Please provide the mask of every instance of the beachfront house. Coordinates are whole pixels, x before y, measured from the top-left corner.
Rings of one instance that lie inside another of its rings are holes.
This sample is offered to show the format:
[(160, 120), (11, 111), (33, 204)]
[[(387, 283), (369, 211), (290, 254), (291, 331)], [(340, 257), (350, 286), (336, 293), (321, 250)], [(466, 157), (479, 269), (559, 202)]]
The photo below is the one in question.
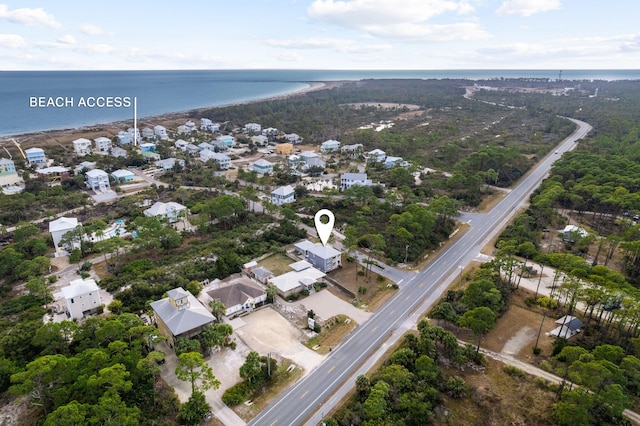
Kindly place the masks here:
[(200, 122), (200, 129), (205, 131), (212, 132), (219, 132), (221, 126), (217, 123), (213, 123), (210, 119), (204, 118), (202, 118)]
[(70, 281), (69, 285), (61, 288), (60, 291), (54, 294), (54, 298), (57, 300), (63, 299), (65, 303), (67, 317), (73, 320), (78, 320), (94, 313), (98, 312), (102, 304), (100, 294), (100, 290), (94, 279), (90, 278), (84, 279), (80, 278), (75, 280)]
[(95, 150), (96, 152), (106, 154), (110, 152), (112, 148), (112, 140), (106, 137), (101, 136), (94, 139)]
[(156, 138), (163, 141), (169, 139), (166, 128), (165, 127), (160, 125), (156, 125), (153, 129)]
[(255, 308), (264, 304), (267, 296), (266, 291), (246, 278), (244, 278), (225, 286), (212, 290), (207, 293), (212, 300), (218, 300), (224, 305), (225, 309), (224, 315), (229, 318), (249, 312)]
[(263, 175), (268, 174), (272, 174), (273, 172), (273, 163), (270, 162), (264, 159), (260, 159), (258, 160), (252, 164), (252, 169), (257, 173)]
[(78, 138), (71, 143), (73, 143), (74, 151), (77, 156), (83, 156), (91, 154), (91, 146), (92, 144), (90, 140), (85, 138)]
[(170, 223), (174, 223), (178, 221), (178, 219), (187, 215), (188, 211), (187, 207), (179, 203), (170, 201), (166, 203), (158, 201), (149, 208), (144, 211), (144, 215), (148, 217), (158, 217), (162, 219), (166, 219)]
[(282, 186), (277, 188), (271, 192), (271, 201), (273, 204), (278, 206), (289, 203), (293, 203), (295, 200), (295, 190), (289, 185), (285, 185), (287, 186)]
[(243, 129), (244, 134), (245, 133), (260, 133), (262, 129), (261, 125), (257, 123), (246, 123)]
[(109, 178), (108, 174), (104, 171), (100, 169), (89, 170), (85, 175), (86, 183), (87, 188), (96, 192), (105, 192), (110, 190), (110, 185)]
[(341, 175), (340, 182), (340, 189), (343, 190), (351, 188), (354, 186), (371, 186), (373, 181), (367, 178), (367, 173), (345, 173)]
[(366, 159), (367, 163), (377, 163), (384, 162), (386, 158), (386, 152), (379, 149), (375, 149), (373, 150), (368, 152), (366, 156)]
[(335, 140), (327, 140), (321, 144), (321, 152), (324, 153), (328, 153), (335, 152), (339, 151), (341, 143), (339, 141)]
[(206, 307), (191, 293), (181, 287), (167, 291), (168, 297), (150, 303), (158, 329), (168, 340), (170, 348), (173, 348), (178, 338), (185, 338), (189, 339), (195, 337), (201, 333), (204, 327), (213, 323), (216, 319)]
[[(73, 248), (75, 247), (62, 247), (60, 244), (65, 234), (75, 229), (81, 225), (76, 218), (66, 217), (63, 216), (53, 221), (49, 222), (49, 232), (51, 233), (56, 253), (58, 253), (59, 249)], [(79, 246), (79, 240), (78, 243)]]
[(116, 183), (124, 183), (132, 181), (135, 177), (134, 173), (128, 170), (124, 169), (119, 169), (111, 173), (111, 175)]
[(17, 173), (14, 162), (10, 159), (0, 158), (0, 187), (5, 187), (17, 185), (23, 181), (21, 177)]
[(27, 161), (29, 165), (34, 165), (38, 167), (46, 167), (47, 160), (43, 149), (34, 147), (24, 150), (25, 155)]
[(321, 244), (314, 244), (305, 239), (295, 244), (294, 245), (296, 252), (320, 271), (327, 273), (341, 266), (341, 252), (329, 246), (325, 246)]

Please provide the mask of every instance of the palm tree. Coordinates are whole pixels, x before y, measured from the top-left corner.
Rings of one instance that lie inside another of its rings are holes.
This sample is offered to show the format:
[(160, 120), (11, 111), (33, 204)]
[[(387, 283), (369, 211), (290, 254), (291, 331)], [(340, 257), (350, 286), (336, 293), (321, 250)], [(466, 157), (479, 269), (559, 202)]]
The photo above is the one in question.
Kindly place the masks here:
[(214, 299), (209, 302), (209, 306), (213, 315), (215, 316), (218, 321), (220, 321), (226, 310), (226, 308), (222, 302), (218, 299)]

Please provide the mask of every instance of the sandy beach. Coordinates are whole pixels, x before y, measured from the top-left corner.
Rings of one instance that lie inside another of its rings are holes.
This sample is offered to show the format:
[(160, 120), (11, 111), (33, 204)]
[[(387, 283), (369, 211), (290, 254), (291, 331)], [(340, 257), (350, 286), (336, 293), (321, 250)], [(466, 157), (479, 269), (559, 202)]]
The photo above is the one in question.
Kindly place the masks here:
[[(33, 147), (43, 147), (57, 145), (62, 147), (66, 150), (72, 150), (71, 141), (80, 138), (94, 139), (101, 136), (112, 138), (119, 132), (133, 126), (133, 119), (99, 124), (76, 128), (52, 130), (11, 136), (0, 137), (0, 145), (12, 152), (16, 149), (12, 139), (18, 142), (23, 150)], [(155, 116), (143, 117), (138, 117), (138, 128), (160, 125), (170, 128), (174, 128), (184, 123), (198, 113), (217, 108), (222, 108), (230, 106), (277, 100), (303, 95), (313, 91), (335, 88), (342, 85), (345, 81), (332, 81), (330, 82), (308, 82), (309, 87), (284, 94), (245, 102), (233, 103), (164, 114)]]

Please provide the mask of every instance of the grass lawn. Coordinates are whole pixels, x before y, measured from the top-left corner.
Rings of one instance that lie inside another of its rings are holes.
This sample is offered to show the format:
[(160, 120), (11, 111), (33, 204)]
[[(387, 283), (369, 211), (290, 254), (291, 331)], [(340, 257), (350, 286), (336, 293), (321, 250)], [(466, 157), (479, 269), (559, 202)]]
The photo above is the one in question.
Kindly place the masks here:
[(295, 262), (288, 257), (280, 253), (276, 253), (258, 262), (258, 265), (266, 268), (273, 272), (274, 276), (278, 276), (291, 271), (292, 270), (289, 265)]

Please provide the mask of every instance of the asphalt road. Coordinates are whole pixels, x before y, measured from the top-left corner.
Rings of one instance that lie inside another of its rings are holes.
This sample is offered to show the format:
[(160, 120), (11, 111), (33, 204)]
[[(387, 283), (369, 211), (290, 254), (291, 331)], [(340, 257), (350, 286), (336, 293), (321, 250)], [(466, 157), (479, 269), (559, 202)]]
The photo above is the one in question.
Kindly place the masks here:
[(479, 252), (528, 201), (528, 196), (547, 175), (553, 163), (563, 152), (573, 149), (577, 141), (586, 135), (592, 128), (586, 123), (572, 119), (578, 126), (577, 130), (557, 147), (556, 153), (549, 154), (532, 171), (487, 214), (477, 214), (463, 216), (471, 226), (459, 239), (437, 257), (428, 267), (401, 283), (398, 293), (366, 322), (353, 331), (343, 343), (331, 352), (324, 362), (286, 391), (249, 424), (261, 426), (315, 424), (339, 401), (340, 395), (333, 393), (340, 388), (344, 393), (348, 386), (341, 386), (346, 380), (350, 380), (359, 367), (381, 348), (400, 338), (401, 333), (392, 333), (399, 328), (406, 328), (406, 322), (416, 318), (415, 311), (418, 307), (422, 310), (438, 299), (452, 281), (458, 277), (460, 269), (476, 257)]

